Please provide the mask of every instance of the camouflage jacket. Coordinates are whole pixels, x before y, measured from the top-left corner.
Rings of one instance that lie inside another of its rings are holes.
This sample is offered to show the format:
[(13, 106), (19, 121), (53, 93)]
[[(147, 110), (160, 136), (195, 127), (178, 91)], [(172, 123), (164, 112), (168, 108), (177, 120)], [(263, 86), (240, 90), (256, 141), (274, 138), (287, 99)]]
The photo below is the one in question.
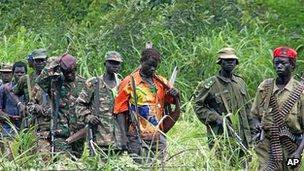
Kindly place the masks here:
[[(196, 114), (200, 121), (206, 125), (208, 133), (212, 135), (210, 128), (212, 129), (215, 134), (221, 134), (221, 132), (218, 125), (216, 125), (216, 121), (219, 117), (223, 117), (227, 112), (222, 99), (221, 96), (220, 90), (223, 89), (223, 94), (230, 108), (229, 109), (233, 114), (232, 116), (228, 117), (228, 119), (240, 136), (244, 142), (248, 144), (251, 140), (251, 135), (249, 123), (250, 117), (250, 110), (251, 106), (250, 99), (247, 93), (246, 84), (243, 79), (238, 76), (234, 75), (231, 80), (223, 77), (219, 75), (210, 78), (199, 84), (196, 89), (195, 94), (195, 100), (194, 109)], [(216, 79), (218, 80), (218, 83), (222, 85), (222, 89), (218, 85)]]
[[(47, 92), (49, 97), (52, 97), (56, 92), (59, 97), (59, 110), (57, 126), (59, 132), (57, 136), (64, 137), (68, 137), (72, 133), (85, 126), (78, 122), (77, 123), (77, 119), (75, 111), (76, 104), (76, 100), (84, 84), (85, 79), (77, 75), (74, 82), (65, 82), (63, 74), (59, 71), (59, 66), (56, 65), (54, 66), (44, 68), (40, 75), (37, 77), (36, 82), (42, 89), (43, 91)], [(57, 87), (58, 91), (54, 91), (52, 88), (52, 83), (53, 85), (55, 79), (59, 82), (55, 83), (61, 87)]]
[(93, 114), (94, 108), (93, 104), (94, 96), (94, 90), (96, 86), (97, 80), (99, 78), (99, 103), (98, 116), (101, 122), (97, 127), (97, 130), (95, 136), (95, 141), (99, 146), (103, 146), (107, 148), (107, 146), (111, 146), (113, 148), (120, 148), (121, 137), (118, 125), (115, 118), (112, 113), (113, 111), (114, 99), (116, 88), (110, 89), (103, 80), (103, 76), (98, 77), (94, 77), (87, 80), (84, 88), (81, 92), (77, 100), (76, 112), (79, 118), (79, 120), (88, 124), (87, 116)]
[(38, 132), (45, 131), (49, 131), (50, 129), (50, 125), (51, 115), (52, 113), (50, 99), (48, 94), (44, 92), (42, 88), (39, 85), (35, 84), (32, 91), (32, 97), (31, 101), (27, 104), (28, 108), (28, 113), (29, 113), (33, 116), (32, 119), (38, 127), (37, 130)]

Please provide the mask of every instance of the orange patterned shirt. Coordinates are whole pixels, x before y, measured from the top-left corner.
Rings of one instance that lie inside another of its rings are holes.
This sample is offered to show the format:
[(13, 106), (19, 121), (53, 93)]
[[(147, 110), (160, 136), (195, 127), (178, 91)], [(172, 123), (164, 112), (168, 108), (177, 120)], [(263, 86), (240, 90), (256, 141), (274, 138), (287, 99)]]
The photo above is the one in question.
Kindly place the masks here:
[[(173, 97), (166, 95), (166, 91), (164, 86), (160, 82), (153, 78), (154, 86), (149, 85), (147, 82), (142, 79), (140, 75), (139, 70), (131, 74), (134, 79), (136, 90), (137, 101), (138, 111), (137, 118), (140, 124), (140, 130), (143, 137), (148, 134), (156, 134), (157, 130), (162, 129), (161, 121), (164, 116), (164, 108), (165, 102), (171, 104), (173, 103)], [(120, 83), (119, 87), (118, 94), (115, 100), (114, 110), (114, 114), (117, 114), (131, 110), (135, 111), (134, 98), (133, 91), (131, 83), (131, 76), (129, 75)], [(168, 82), (165, 78), (155, 75), (166, 84), (168, 84)], [(133, 126), (129, 126), (129, 133), (134, 134), (134, 130)]]

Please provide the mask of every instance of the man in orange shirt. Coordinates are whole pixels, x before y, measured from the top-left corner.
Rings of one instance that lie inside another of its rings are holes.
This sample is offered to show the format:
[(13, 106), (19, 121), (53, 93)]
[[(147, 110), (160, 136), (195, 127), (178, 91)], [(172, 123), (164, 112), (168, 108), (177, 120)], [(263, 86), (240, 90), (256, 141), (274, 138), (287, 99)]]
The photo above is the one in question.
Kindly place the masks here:
[[(150, 163), (154, 157), (158, 158), (163, 162), (166, 154), (166, 142), (165, 133), (171, 129), (179, 117), (180, 113), (179, 93), (178, 90), (170, 86), (165, 78), (155, 74), (156, 69), (160, 62), (161, 57), (159, 52), (152, 48), (147, 48), (142, 51), (140, 62), (141, 62), (141, 67), (137, 70), (128, 76), (120, 83), (119, 87), (118, 94), (115, 100), (114, 113), (120, 126), (123, 131), (122, 139), (124, 140), (125, 148), (129, 151), (135, 162), (141, 163), (146, 162)], [(175, 107), (174, 111), (169, 110), (167, 114), (164, 113), (164, 109), (168, 104), (171, 108), (172, 103)], [(134, 113), (135, 120), (130, 119)]]

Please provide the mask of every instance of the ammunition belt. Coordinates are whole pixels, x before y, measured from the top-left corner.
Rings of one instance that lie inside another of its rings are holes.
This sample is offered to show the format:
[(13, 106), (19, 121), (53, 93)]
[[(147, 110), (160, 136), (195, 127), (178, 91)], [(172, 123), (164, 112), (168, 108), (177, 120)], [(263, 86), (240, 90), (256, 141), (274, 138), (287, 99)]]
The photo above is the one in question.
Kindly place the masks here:
[(295, 88), (289, 96), (287, 100), (283, 103), (283, 104), (279, 111), (279, 108), (276, 99), (273, 93), (270, 98), (269, 105), (272, 109), (272, 111), (271, 111), (274, 121), (273, 125), (270, 128), (270, 133), (271, 137), (270, 141), (272, 154), (275, 161), (281, 161), (283, 160), (281, 143), (287, 148), (289, 154), (295, 151), (297, 147), (297, 144), (295, 143), (296, 139), (294, 136), (288, 129), (285, 122), (285, 118), (295, 104), (299, 98), (301, 94), (304, 89), (304, 87), (301, 83), (299, 86)]

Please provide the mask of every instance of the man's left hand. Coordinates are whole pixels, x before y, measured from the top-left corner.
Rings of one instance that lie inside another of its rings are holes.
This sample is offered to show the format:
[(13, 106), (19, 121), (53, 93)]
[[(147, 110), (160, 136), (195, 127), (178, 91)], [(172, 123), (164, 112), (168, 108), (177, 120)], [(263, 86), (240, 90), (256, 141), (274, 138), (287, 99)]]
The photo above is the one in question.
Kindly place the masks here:
[(296, 158), (300, 159), (301, 157), (301, 152), (297, 152), (299, 151), (297, 150), (289, 156), (291, 157), (289, 158)]

